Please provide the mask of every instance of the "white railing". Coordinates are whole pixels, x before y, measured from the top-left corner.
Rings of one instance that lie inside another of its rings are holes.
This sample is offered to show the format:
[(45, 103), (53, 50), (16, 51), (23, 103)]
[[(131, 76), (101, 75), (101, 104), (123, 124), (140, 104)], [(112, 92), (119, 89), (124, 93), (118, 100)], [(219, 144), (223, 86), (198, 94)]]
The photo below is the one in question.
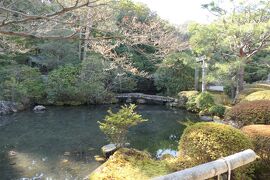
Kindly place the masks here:
[(233, 170), (239, 167), (255, 161), (257, 157), (256, 153), (253, 150), (249, 149), (244, 151), (213, 161), (190, 168), (180, 171), (176, 172), (166, 175), (158, 177), (153, 178), (153, 180), (202, 180), (211, 178), (222, 174), (228, 172), (228, 179), (230, 179), (231, 170)]

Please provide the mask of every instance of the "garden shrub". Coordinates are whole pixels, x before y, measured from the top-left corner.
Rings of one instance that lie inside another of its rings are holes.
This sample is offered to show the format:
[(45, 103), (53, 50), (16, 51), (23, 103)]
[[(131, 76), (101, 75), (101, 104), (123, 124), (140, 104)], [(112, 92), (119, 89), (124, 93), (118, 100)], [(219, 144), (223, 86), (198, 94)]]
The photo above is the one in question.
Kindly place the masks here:
[(209, 112), (210, 114), (216, 116), (223, 117), (226, 109), (223, 105), (212, 105), (214, 106), (210, 107)]
[(140, 151), (133, 149), (122, 148), (115, 152), (109, 159), (109, 160), (91, 174), (90, 177), (91, 180), (110, 179), (124, 180), (126, 179), (135, 180), (139, 179), (142, 180), (149, 179), (156, 176), (165, 175), (171, 172), (165, 161), (156, 160), (152, 159), (150, 153)]
[(270, 124), (270, 101), (268, 100), (258, 100), (254, 101), (250, 101), (242, 102), (234, 106), (227, 112), (226, 111), (225, 118), (227, 120), (232, 120), (236, 122), (240, 126), (242, 126), (252, 124)]
[(99, 122), (101, 131), (104, 132), (111, 143), (113, 143), (120, 147), (123, 147), (127, 141), (127, 134), (130, 127), (135, 126), (140, 123), (147, 121), (146, 119), (143, 119), (141, 115), (136, 112), (135, 111), (136, 105), (132, 104), (128, 106), (127, 105), (121, 106), (121, 109), (116, 113), (114, 113), (110, 110), (108, 110), (109, 115), (106, 116), (103, 122)]
[(106, 66), (104, 60), (96, 56), (88, 56), (92, 59), (86, 59), (79, 65), (73, 65), (69, 64), (61, 67), (50, 72), (48, 78), (47, 89), (48, 99), (50, 103), (60, 105), (66, 104), (67, 105), (92, 104), (97, 104), (107, 102), (111, 102), (112, 94), (109, 88), (106, 87), (107, 75), (104, 69)]
[(270, 100), (270, 90), (265, 90), (263, 91), (259, 91), (252, 93), (244, 98), (245, 101), (249, 101), (260, 100)]
[(231, 103), (231, 100), (229, 96), (226, 94), (222, 92), (209, 92), (212, 97), (213, 97), (215, 104), (228, 105), (232, 104)]
[(270, 130), (270, 125), (250, 125), (242, 128), (242, 131), (248, 135), (251, 139), (254, 146), (254, 149), (257, 155), (260, 156), (260, 160), (256, 163), (255, 169), (255, 173), (259, 180), (260, 179), (267, 179), (267, 177), (270, 177)]
[(157, 70), (154, 75), (155, 84), (158, 90), (163, 92), (165, 95), (174, 96), (180, 91), (192, 89), (193, 88), (193, 84), (189, 82), (194, 82), (194, 70), (191, 66), (184, 62), (191, 57), (189, 57), (189, 56), (184, 53), (176, 53), (174, 54), (169, 54), (162, 62)]
[(47, 94), (49, 102), (52, 103), (62, 105), (62, 103), (65, 104), (70, 104), (70, 102), (73, 102), (80, 101), (79, 96), (80, 98), (79, 91), (80, 91), (78, 85), (78, 78), (80, 74), (80, 67), (78, 66), (66, 65), (54, 70), (53, 71), (49, 73), (47, 85)]
[(270, 85), (268, 84), (258, 83), (255, 83), (251, 84), (247, 84), (246, 83), (245, 88), (249, 89), (252, 88), (260, 88), (266, 90), (270, 90)]
[(191, 99), (193, 98), (195, 105), (196, 107), (196, 103), (194, 97), (195, 99), (198, 94), (198, 91), (180, 91), (182, 92), (178, 93), (178, 101), (179, 107), (185, 107), (187, 106), (187, 102), (189, 102), (190, 103), (189, 110), (192, 110)]
[(261, 91), (270, 90), (270, 85), (266, 84), (247, 84), (246, 86), (245, 84), (245, 89), (238, 94), (235, 99), (235, 103), (238, 103), (245, 99), (245, 97), (246, 97), (251, 94), (255, 92)]
[(197, 107), (202, 110), (205, 111), (205, 110), (209, 110), (209, 108), (215, 104), (214, 101), (214, 100), (210, 93), (206, 92), (202, 92), (204, 93), (199, 94), (197, 98), (196, 99)]
[(198, 91), (182, 91), (178, 93), (178, 98), (183, 99), (186, 103), (188, 100), (189, 99), (194, 96), (198, 95)]
[[(203, 123), (197, 123), (193, 125), (186, 128), (181, 138), (179, 145), (179, 156), (189, 158), (193, 161), (194, 166), (211, 161), (215, 160), (221, 157), (225, 157), (244, 150), (248, 149), (253, 148), (252, 144), (249, 138), (243, 133), (239, 130), (227, 125), (210, 122), (205, 122)], [(249, 173), (253, 173), (251, 172), (251, 168), (243, 167), (233, 171), (233, 177), (236, 179), (248, 179)]]
[(38, 70), (38, 69), (23, 65), (9, 65), (4, 67), (0, 67), (0, 97), (4, 100), (8, 100), (13, 101), (20, 102), (24, 104), (29, 104), (35, 102), (36, 102), (41, 99), (45, 96), (44, 85), (41, 75), (41, 74)]
[(189, 97), (186, 103), (186, 108), (188, 111), (195, 112), (199, 112), (200, 109), (197, 107), (196, 98), (197, 100), (197, 95), (193, 95)]

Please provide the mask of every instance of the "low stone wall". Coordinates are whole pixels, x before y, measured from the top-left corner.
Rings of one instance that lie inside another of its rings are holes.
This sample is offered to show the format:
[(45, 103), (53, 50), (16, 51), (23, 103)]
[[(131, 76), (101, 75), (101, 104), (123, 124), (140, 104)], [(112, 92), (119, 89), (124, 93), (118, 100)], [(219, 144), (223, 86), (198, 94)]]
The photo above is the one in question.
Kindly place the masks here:
[(120, 94), (116, 95), (116, 98), (121, 102), (131, 103), (148, 104), (161, 104), (173, 102), (175, 101), (175, 98), (163, 96), (154, 95), (150, 95), (141, 93), (122, 93), (124, 94)]

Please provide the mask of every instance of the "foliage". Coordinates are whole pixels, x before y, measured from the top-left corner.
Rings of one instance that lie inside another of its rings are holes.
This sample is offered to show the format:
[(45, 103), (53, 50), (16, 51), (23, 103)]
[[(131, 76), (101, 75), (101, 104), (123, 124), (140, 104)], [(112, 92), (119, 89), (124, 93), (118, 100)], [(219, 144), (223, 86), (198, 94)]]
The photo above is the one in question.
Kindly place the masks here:
[(245, 97), (246, 97), (251, 94), (255, 92), (267, 90), (270, 90), (270, 86), (267, 84), (247, 84), (246, 86), (245, 84), (245, 89), (238, 94), (235, 98), (235, 102), (238, 103), (245, 99)]
[(268, 74), (270, 73), (269, 67), (268, 67), (264, 65), (261, 64), (263, 63), (254, 63), (252, 64), (248, 64), (245, 68), (245, 72), (247, 72), (245, 76), (245, 80), (247, 83), (251, 83), (259, 81), (266, 80), (268, 78)]
[(103, 57), (98, 54), (91, 53), (93, 54), (87, 56), (89, 57), (81, 63), (81, 68), (80, 72), (78, 85), (80, 93), (80, 96), (84, 99), (86, 103), (91, 104), (97, 104), (103, 102), (110, 93), (106, 88), (106, 86), (105, 82), (107, 76), (107, 72), (105, 70), (107, 66), (107, 62), (103, 59)]
[(193, 94), (193, 92), (190, 96), (189, 95), (187, 99), (186, 106), (185, 104), (187, 110), (193, 112), (199, 112), (199, 110), (200, 110), (197, 106), (196, 100), (198, 95), (198, 92), (196, 93)]
[(232, 107), (225, 115), (225, 119), (229, 120), (233, 120), (237, 122), (240, 126), (252, 124), (270, 124), (270, 118), (269, 120), (270, 114), (270, 101), (268, 100), (254, 100), (256, 101), (252, 101), (242, 102)]
[(218, 117), (223, 117), (225, 113), (226, 108), (222, 105), (213, 105), (213, 106), (209, 108), (209, 112), (211, 115), (220, 116)]
[(176, 54), (171, 54), (166, 57), (163, 61), (160, 66), (157, 70), (154, 76), (155, 78), (155, 83), (157, 87), (157, 89), (163, 92), (164, 94), (172, 96), (176, 95), (178, 92), (191, 89), (193, 87), (193, 83), (189, 83), (194, 81), (194, 71), (192, 67), (188, 64), (184, 62), (189, 62), (188, 58), (190, 59), (191, 57), (184, 53), (174, 53)]
[(266, 90), (264, 91), (259, 91), (252, 93), (244, 98), (244, 101), (248, 101), (261, 100), (270, 100), (270, 90)]
[(199, 55), (205, 55), (208, 59), (209, 63), (214, 63), (220, 61), (232, 63), (239, 62), (237, 66), (230, 66), (236, 68), (237, 72), (230, 72), (232, 76), (227, 76), (229, 82), (235, 75), (234, 81), (237, 81), (236, 85), (239, 91), (243, 90), (244, 79), (244, 67), (255, 54), (258, 53), (269, 46), (269, 27), (270, 23), (269, 19), (270, 15), (269, 10), (269, 3), (265, 0), (260, 1), (247, 1), (231, 2), (232, 6), (232, 9), (226, 10), (222, 9), (226, 6), (219, 5), (217, 1), (204, 7), (215, 13), (217, 9), (227, 13), (221, 13), (217, 20), (207, 25), (191, 24), (189, 29), (191, 37), (190, 42), (193, 50)]
[(111, 91), (116, 93), (131, 92), (135, 91), (137, 87), (137, 81), (136, 77), (132, 74), (119, 67), (111, 70), (108, 72), (108, 76), (106, 78), (107, 83), (110, 87), (110, 89)]
[(147, 72), (152, 73), (156, 70), (156, 65), (159, 61), (160, 63), (160, 59), (153, 56), (156, 50), (156, 48), (152, 46), (146, 44), (142, 44), (134, 46), (129, 47), (126, 45), (122, 44), (115, 48), (116, 53), (120, 56), (126, 56), (128, 61), (132, 64), (132, 66), (139, 70), (139, 71), (143, 71)]
[(193, 96), (198, 95), (198, 91), (182, 91), (178, 93), (178, 97), (180, 98), (184, 98), (188, 99)]
[(231, 98), (226, 94), (223, 92), (209, 92), (212, 97), (213, 97), (215, 104), (226, 105), (230, 105), (232, 102)]
[(48, 68), (48, 69), (52, 69), (57, 67), (58, 66), (66, 64), (74, 64), (79, 63), (79, 57), (77, 49), (77, 45), (75, 42), (64, 40), (59, 40), (57, 41), (49, 41), (43, 42), (38, 44), (37, 47), (39, 50), (40, 51), (39, 56), (41, 56), (45, 57), (45, 62), (44, 62)]
[(260, 157), (259, 161), (256, 162), (255, 171), (255, 173), (258, 179), (267, 179), (268, 176), (269, 178), (270, 166), (269, 168), (270, 160), (270, 125), (250, 125), (248, 126), (244, 126), (242, 129), (242, 131), (248, 135), (250, 137), (255, 148), (254, 150), (259, 157), (260, 155)]
[(37, 69), (26, 66), (12, 65), (11, 65), (0, 68), (0, 86), (1, 90), (0, 95), (3, 99), (8, 100), (20, 102), (27, 104), (38, 101), (39, 100), (45, 95), (43, 81), (41, 75)]
[(209, 110), (209, 108), (215, 104), (214, 101), (214, 100), (210, 93), (206, 92), (202, 92), (204, 93), (200, 93), (196, 99), (197, 107), (202, 110), (205, 111), (205, 110)]
[[(251, 142), (248, 137), (244, 135), (241, 131), (232, 127), (228, 125), (220, 124), (210, 122), (212, 123), (197, 123), (194, 125), (190, 126), (185, 129), (180, 141), (179, 146), (179, 156), (189, 158), (193, 161), (194, 165), (198, 165), (204, 163), (215, 160), (221, 157), (229, 156), (230, 155), (253, 147)], [(236, 179), (247, 179), (249, 171), (243, 167), (237, 170), (233, 171), (233, 177)]]
[(106, 116), (104, 122), (99, 122), (100, 126), (100, 128), (106, 135), (110, 141), (120, 147), (123, 147), (127, 141), (127, 137), (128, 129), (131, 127), (148, 120), (142, 118), (142, 116), (134, 111), (136, 107), (136, 105), (132, 104), (129, 106), (125, 105), (120, 107), (122, 108), (116, 113), (114, 113), (110, 110), (108, 111), (109, 115)]
[(96, 104), (106, 102), (110, 102), (112, 94), (110, 90), (107, 86), (107, 81), (108, 74), (105, 70), (107, 66), (107, 63), (100, 55), (92, 53), (93, 54), (88, 55), (88, 59), (86, 59), (79, 65), (71, 65), (69, 64), (56, 69), (49, 73), (47, 88), (48, 100), (52, 103), (61, 105), (64, 104), (70, 105), (83, 104)]
[(245, 70), (246, 74), (245, 76), (245, 80), (247, 83), (251, 83), (259, 81), (266, 80), (268, 77), (269, 72), (270, 74), (270, 64), (269, 57), (270, 59), (269, 53), (269, 49), (265, 49), (267, 50), (263, 50), (255, 55), (256, 56), (252, 57), (252, 62), (250, 62), (246, 65)]
[(52, 103), (59, 104), (57, 103), (69, 104), (73, 101), (77, 101), (79, 96), (78, 80), (80, 73), (80, 66), (75, 66), (67, 65), (56, 69), (49, 73), (47, 85), (47, 97), (50, 103)]
[[(116, 179), (123, 180), (125, 179), (134, 180), (138, 179), (143, 180), (149, 179), (156, 176), (163, 175), (167, 174), (171, 172), (165, 161), (161, 161), (152, 159), (149, 153), (139, 151), (134, 149), (130, 149), (122, 148), (113, 154), (113, 156), (99, 168), (90, 175), (90, 180), (109, 179)], [(107, 168), (101, 168), (105, 166)]]

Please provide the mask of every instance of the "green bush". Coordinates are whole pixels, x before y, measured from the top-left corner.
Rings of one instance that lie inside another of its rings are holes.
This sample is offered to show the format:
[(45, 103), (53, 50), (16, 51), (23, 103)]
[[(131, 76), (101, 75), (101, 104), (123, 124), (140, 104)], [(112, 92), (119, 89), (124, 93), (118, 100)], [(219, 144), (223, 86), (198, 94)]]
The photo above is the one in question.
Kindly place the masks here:
[(197, 96), (198, 95), (193, 95), (189, 97), (186, 103), (186, 108), (188, 111), (195, 112), (199, 112), (200, 110), (197, 106), (196, 100)]
[(214, 101), (214, 100), (210, 93), (206, 92), (202, 92), (204, 93), (199, 94), (197, 98), (196, 99), (197, 107), (201, 110), (205, 111), (209, 110), (209, 108), (215, 104)]
[(91, 174), (89, 179), (94, 180), (123, 180), (148, 180), (155, 177), (168, 174), (172, 172), (164, 159), (163, 161), (159, 160), (153, 159), (149, 153), (136, 150), (137, 149), (130, 149), (122, 148), (117, 151), (102, 165), (98, 168)]
[(248, 101), (261, 100), (270, 100), (270, 90), (265, 90), (263, 91), (259, 91), (252, 93), (244, 98), (244, 101)]
[(238, 94), (235, 99), (235, 102), (238, 103), (245, 99), (247, 96), (253, 93), (261, 91), (270, 90), (270, 85), (268, 84), (263, 84), (256, 83), (252, 84), (247, 84), (245, 85), (245, 89)]
[(110, 110), (107, 112), (110, 114), (106, 116), (104, 122), (99, 122), (100, 126), (100, 128), (106, 135), (110, 141), (112, 143), (116, 144), (120, 147), (123, 147), (124, 145), (127, 141), (127, 137), (128, 129), (131, 127), (148, 120), (142, 118), (142, 116), (134, 111), (136, 107), (136, 105), (132, 104), (129, 106), (125, 105), (120, 107), (122, 108), (116, 113), (114, 113)]
[[(194, 111), (193, 110), (192, 106), (193, 107), (191, 100), (193, 97), (193, 100), (195, 96), (195, 99), (198, 94), (198, 91), (181, 91), (182, 92), (178, 93), (177, 99), (178, 97), (178, 107), (185, 108), (186, 108), (190, 111)], [(195, 104), (197, 103), (195, 102), (194, 102)], [(186, 104), (189, 103), (188, 105)]]
[(173, 96), (177, 95), (177, 93), (184, 90), (188, 90), (192, 88), (193, 88), (193, 83), (189, 83), (194, 81), (194, 71), (190, 65), (186, 64), (185, 65), (185, 60), (189, 58), (187, 55), (178, 53), (180, 54), (172, 54), (166, 57), (161, 64), (154, 75), (155, 80), (155, 84), (158, 90), (162, 91), (164, 94), (168, 95)]
[(256, 163), (255, 170), (255, 174), (258, 179), (268, 179), (266, 178), (270, 176), (270, 165), (269, 167), (270, 161), (270, 125), (250, 125), (242, 128), (242, 131), (248, 135), (251, 139), (255, 149), (254, 149), (257, 155), (260, 156), (259, 162), (258, 160)]
[(82, 99), (79, 99), (80, 95), (79, 96), (78, 80), (80, 73), (80, 68), (81, 67), (77, 66), (66, 65), (54, 70), (53, 71), (49, 73), (47, 85), (47, 96), (50, 103), (57, 104), (71, 104), (71, 102), (79, 101)]
[(226, 109), (224, 106), (220, 105), (212, 105), (214, 106), (210, 107), (209, 112), (211, 115), (220, 116), (218, 117), (223, 117)]
[[(220, 124), (210, 122), (212, 123), (197, 123), (193, 125), (186, 128), (181, 138), (179, 145), (179, 156), (189, 158), (193, 161), (194, 166), (197, 165), (218, 159), (219, 158), (231, 155), (238, 152), (248, 149), (253, 148), (252, 144), (248, 137), (239, 130), (232, 127), (228, 125)], [(247, 179), (250, 172), (250, 168), (244, 168), (244, 167), (233, 171), (233, 177), (236, 179)]]
[(112, 94), (110, 90), (107, 86), (107, 80), (108, 74), (104, 70), (106, 67), (106, 63), (104, 59), (97, 55), (93, 54), (88, 56), (89, 59), (85, 59), (80, 65), (66, 65), (54, 70), (49, 73), (47, 88), (48, 99), (50, 103), (62, 105), (65, 104), (69, 105), (88, 104), (96, 104), (103, 103), (111, 101)]
[(11, 66), (6, 66), (2, 68), (0, 68), (0, 97), (5, 100), (8, 100), (20, 102), (26, 104), (32, 103), (37, 101), (41, 99), (45, 96), (44, 85), (41, 75), (38, 69), (22, 65), (9, 65)]
[(239, 126), (242, 126), (252, 124), (270, 124), (270, 101), (268, 100), (257, 100), (255, 101), (248, 101), (242, 102), (232, 107), (225, 115), (225, 119), (229, 120), (233, 120), (237, 122)]

